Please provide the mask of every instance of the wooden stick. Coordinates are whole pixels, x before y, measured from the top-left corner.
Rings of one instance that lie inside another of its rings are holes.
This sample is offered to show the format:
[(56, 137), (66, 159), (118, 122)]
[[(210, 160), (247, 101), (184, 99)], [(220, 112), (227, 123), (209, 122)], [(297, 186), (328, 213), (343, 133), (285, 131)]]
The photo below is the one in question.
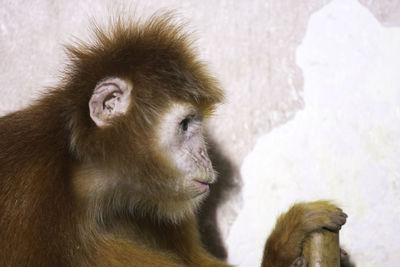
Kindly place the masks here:
[(308, 262), (308, 267), (340, 267), (340, 256), (339, 237), (338, 233), (331, 232), (327, 230), (322, 230), (324, 231), (314, 233), (307, 239), (303, 247), (303, 257), (305, 257)]

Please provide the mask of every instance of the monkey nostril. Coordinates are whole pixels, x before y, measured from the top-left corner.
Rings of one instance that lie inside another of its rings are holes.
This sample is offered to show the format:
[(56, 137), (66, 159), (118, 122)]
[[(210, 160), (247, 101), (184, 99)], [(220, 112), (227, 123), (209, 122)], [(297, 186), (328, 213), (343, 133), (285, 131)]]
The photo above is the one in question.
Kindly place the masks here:
[(200, 149), (199, 152), (200, 155), (202, 159), (203, 159), (207, 161), (209, 160), (208, 154), (207, 153), (204, 149)]

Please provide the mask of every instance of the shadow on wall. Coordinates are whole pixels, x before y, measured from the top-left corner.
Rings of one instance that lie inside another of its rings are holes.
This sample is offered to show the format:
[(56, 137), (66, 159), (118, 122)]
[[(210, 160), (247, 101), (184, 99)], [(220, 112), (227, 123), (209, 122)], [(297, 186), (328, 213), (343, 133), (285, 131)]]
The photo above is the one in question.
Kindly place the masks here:
[(239, 171), (224, 153), (221, 148), (213, 139), (208, 136), (208, 141), (209, 147), (208, 151), (210, 158), (213, 163), (214, 170), (218, 173), (218, 181), (210, 188), (210, 194), (201, 207), (198, 217), (199, 228), (201, 236), (201, 240), (206, 250), (219, 259), (226, 260), (227, 256), (227, 252), (220, 232), (218, 227), (217, 218), (217, 211), (219, 207), (230, 200), (234, 196), (236, 196), (240, 193), (242, 185)]

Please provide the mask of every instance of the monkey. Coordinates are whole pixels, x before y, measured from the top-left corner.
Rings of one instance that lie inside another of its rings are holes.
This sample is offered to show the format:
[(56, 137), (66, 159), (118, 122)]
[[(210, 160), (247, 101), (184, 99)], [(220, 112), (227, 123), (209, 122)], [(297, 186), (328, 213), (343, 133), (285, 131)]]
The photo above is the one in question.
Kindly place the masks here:
[[(0, 266), (231, 266), (207, 253), (200, 241), (195, 214), (217, 177), (208, 155), (203, 125), (223, 100), (224, 94), (216, 79), (197, 55), (189, 35), (181, 25), (173, 22), (173, 14), (158, 14), (145, 21), (117, 18), (106, 28), (94, 27), (93, 41), (65, 46), (69, 59), (59, 83), (26, 108), (8, 114), (0, 118)], [(265, 245), (262, 266), (306, 266), (307, 262), (301, 256), (301, 245), (309, 233), (325, 228), (337, 232), (345, 222), (347, 215), (328, 200), (296, 204), (279, 218)]]

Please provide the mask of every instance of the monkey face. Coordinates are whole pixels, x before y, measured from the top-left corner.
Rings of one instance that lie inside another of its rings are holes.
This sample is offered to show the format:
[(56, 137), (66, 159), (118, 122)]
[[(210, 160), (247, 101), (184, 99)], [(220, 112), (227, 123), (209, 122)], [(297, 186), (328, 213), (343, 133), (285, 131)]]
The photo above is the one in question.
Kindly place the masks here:
[(174, 180), (174, 189), (177, 194), (182, 194), (191, 199), (202, 199), (209, 191), (209, 185), (215, 182), (216, 176), (207, 152), (206, 145), (203, 134), (203, 117), (199, 110), (194, 106), (188, 103), (174, 103), (169, 106), (167, 111), (161, 119), (158, 127), (157, 138), (163, 160), (175, 175)]

